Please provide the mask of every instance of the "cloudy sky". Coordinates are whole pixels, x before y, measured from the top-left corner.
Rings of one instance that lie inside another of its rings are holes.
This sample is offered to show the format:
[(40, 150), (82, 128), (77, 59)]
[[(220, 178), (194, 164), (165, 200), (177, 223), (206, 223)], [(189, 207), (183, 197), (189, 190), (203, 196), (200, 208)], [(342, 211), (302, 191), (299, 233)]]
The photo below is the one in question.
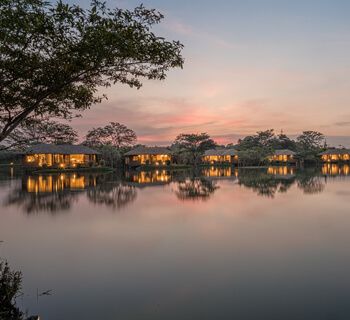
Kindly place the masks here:
[[(184, 69), (171, 71), (164, 82), (146, 82), (140, 90), (118, 85), (107, 90), (108, 100), (84, 113), (82, 118), (72, 122), (83, 136), (89, 128), (104, 125), (111, 121), (121, 122), (136, 131), (140, 143), (164, 145), (173, 140), (178, 133), (207, 132), (221, 143), (235, 142), (240, 136), (271, 128), (294, 136), (304, 130), (318, 130), (327, 135), (329, 143), (350, 146), (350, 29), (350, 0), (214, 0), (143, 0), (145, 6), (158, 9), (165, 15), (165, 19), (155, 32), (170, 39), (179, 40), (186, 46), (183, 52), (185, 59)], [(128, 0), (121, 1), (109, 0), (108, 5), (129, 8), (139, 5), (140, 1)], [(86, 5), (88, 1), (80, 0), (81, 5)]]

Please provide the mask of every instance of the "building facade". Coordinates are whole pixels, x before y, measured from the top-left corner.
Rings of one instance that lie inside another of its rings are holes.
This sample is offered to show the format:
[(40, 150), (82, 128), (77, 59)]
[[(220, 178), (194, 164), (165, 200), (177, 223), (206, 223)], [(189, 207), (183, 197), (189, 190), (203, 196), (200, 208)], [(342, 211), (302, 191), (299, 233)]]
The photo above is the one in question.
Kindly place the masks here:
[(30, 147), (25, 151), (23, 158), (23, 165), (31, 167), (66, 168), (72, 168), (80, 166), (88, 166), (97, 165), (99, 152), (96, 151), (88, 147), (81, 145), (64, 145), (42, 144), (38, 144)]
[(148, 147), (140, 146), (142, 147), (137, 147), (133, 149), (125, 154), (125, 165), (131, 167), (143, 166), (147, 165), (162, 166), (170, 165), (173, 163), (173, 159), (172, 154), (170, 149), (165, 147)]
[(206, 164), (238, 164), (238, 154), (236, 150), (234, 149), (211, 149), (206, 151), (202, 157), (202, 162)]
[(269, 157), (269, 161), (273, 163), (282, 163), (286, 164), (287, 163), (292, 163), (292, 164), (296, 163), (296, 161), (295, 157), (296, 153), (293, 151), (287, 149), (283, 149), (281, 150), (275, 150), (275, 152)]
[(349, 162), (350, 160), (350, 150), (348, 149), (329, 149), (320, 154), (323, 162), (333, 163), (340, 162)]

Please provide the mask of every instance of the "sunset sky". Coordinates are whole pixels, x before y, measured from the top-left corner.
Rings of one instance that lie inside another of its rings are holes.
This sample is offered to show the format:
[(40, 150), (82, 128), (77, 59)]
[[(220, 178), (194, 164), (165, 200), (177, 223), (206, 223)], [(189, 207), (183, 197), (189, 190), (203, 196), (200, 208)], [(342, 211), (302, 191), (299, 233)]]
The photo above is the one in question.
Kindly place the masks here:
[[(350, 22), (349, 18), (350, 0), (245, 0), (235, 1), (147, 0), (143, 0), (145, 6), (158, 9), (165, 14), (165, 20), (154, 31), (170, 39), (179, 40), (186, 46), (183, 52), (185, 59), (184, 69), (171, 71), (164, 82), (145, 81), (143, 87), (138, 90), (119, 85), (106, 90), (109, 100), (95, 106), (72, 123), (83, 136), (89, 128), (104, 125), (111, 121), (121, 122), (136, 131), (139, 143), (165, 145), (173, 141), (178, 133), (207, 132), (221, 143), (236, 142), (238, 137), (251, 134), (258, 130), (273, 128), (293, 136), (304, 130), (318, 130), (327, 135), (330, 144), (350, 146)], [(131, 9), (141, 2), (131, 0), (119, 1), (109, 0), (108, 5)], [(79, 4), (86, 5), (89, 1), (80, 0)]]

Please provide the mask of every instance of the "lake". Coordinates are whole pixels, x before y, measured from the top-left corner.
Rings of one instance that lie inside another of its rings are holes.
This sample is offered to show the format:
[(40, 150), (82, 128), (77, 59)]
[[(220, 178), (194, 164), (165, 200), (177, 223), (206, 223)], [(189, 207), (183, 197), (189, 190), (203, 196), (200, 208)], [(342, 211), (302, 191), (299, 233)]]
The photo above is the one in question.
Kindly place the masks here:
[[(0, 256), (8, 261), (13, 269), (23, 271), (23, 295), (18, 301), (18, 306), (32, 314), (39, 314), (44, 319), (244, 319), (318, 319), (350, 319), (350, 246), (350, 166), (326, 165), (322, 168), (299, 170), (287, 167), (275, 167), (255, 169), (208, 168), (195, 171), (171, 171), (127, 172), (123, 174), (65, 174), (24, 176), (12, 171), (2, 173), (0, 179), (0, 241)], [(50, 295), (40, 295), (47, 290), (52, 290)]]

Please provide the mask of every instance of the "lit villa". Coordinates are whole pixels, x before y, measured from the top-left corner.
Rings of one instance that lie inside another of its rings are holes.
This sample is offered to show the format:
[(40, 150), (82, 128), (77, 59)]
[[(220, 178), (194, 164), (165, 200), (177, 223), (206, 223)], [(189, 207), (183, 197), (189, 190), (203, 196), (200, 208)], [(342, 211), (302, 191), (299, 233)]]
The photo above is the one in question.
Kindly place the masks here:
[(226, 164), (224, 163), (231, 164), (238, 163), (238, 154), (236, 150), (234, 149), (211, 149), (206, 151), (202, 157), (203, 164), (204, 163), (211, 164), (217, 164), (215, 163), (222, 164)]
[(149, 147), (141, 146), (133, 149), (125, 154), (125, 164), (128, 166), (133, 167), (145, 165), (170, 165), (172, 162), (172, 158), (171, 149), (164, 147)]
[(24, 157), (24, 165), (34, 167), (58, 167), (62, 168), (69, 167), (77, 167), (78, 165), (87, 166), (92, 164), (93, 165), (97, 163), (99, 152), (96, 151), (86, 146), (80, 145), (65, 145), (43, 144), (37, 144), (29, 147), (26, 151)]
[(296, 153), (293, 151), (286, 149), (280, 149), (282, 150), (277, 150), (269, 157), (269, 161), (271, 162), (290, 163), (295, 163), (296, 161), (295, 157)]
[(326, 162), (333, 162), (346, 161), (350, 161), (350, 150), (348, 149), (329, 149), (324, 152), (320, 154), (323, 161)]

